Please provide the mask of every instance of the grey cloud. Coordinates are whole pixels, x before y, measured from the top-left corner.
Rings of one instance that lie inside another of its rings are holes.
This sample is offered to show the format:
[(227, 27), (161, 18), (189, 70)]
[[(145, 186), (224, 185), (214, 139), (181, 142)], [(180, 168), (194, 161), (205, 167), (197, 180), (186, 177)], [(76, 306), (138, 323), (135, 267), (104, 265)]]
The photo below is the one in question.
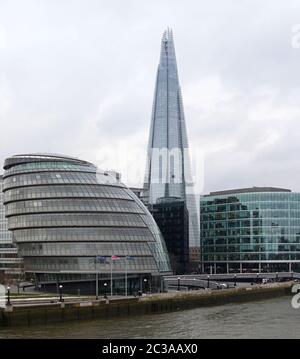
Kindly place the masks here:
[(300, 86), (298, 78), (300, 51), (291, 47), (291, 27), (300, 21), (299, 15), (300, 5), (297, 0), (253, 1), (214, 0), (209, 2), (193, 0), (184, 3), (178, 0), (136, 1), (76, 1), (0, 0), (0, 27), (2, 39), (0, 50), (0, 163), (7, 156), (17, 153), (35, 151), (60, 152), (95, 161), (103, 146), (117, 147), (120, 142), (134, 144), (139, 152), (146, 151), (156, 70), (159, 56), (161, 34), (167, 25), (173, 27), (178, 64), (190, 142), (193, 146), (201, 146), (205, 152), (205, 191), (251, 185), (278, 185), (299, 191), (299, 104)]

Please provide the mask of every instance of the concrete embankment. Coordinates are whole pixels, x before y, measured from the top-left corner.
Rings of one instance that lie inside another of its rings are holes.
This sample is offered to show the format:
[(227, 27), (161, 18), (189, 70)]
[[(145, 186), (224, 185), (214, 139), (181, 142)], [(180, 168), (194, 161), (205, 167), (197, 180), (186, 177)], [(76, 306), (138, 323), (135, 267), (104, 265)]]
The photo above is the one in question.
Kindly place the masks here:
[(67, 301), (63, 303), (49, 303), (12, 306), (5, 309), (1, 309), (0, 316), (0, 326), (22, 326), (40, 325), (50, 323), (69, 321), (77, 321), (89, 319), (106, 319), (115, 316), (122, 316), (137, 315), (168, 312), (206, 306), (221, 305), (232, 303), (240, 303), (257, 300), (267, 299), (291, 294), (292, 282), (264, 285), (257, 285), (247, 288), (238, 288), (222, 290), (203, 290), (187, 292), (165, 293), (155, 295), (151, 295), (140, 298), (128, 298), (112, 300), (107, 304), (104, 300), (96, 301)]

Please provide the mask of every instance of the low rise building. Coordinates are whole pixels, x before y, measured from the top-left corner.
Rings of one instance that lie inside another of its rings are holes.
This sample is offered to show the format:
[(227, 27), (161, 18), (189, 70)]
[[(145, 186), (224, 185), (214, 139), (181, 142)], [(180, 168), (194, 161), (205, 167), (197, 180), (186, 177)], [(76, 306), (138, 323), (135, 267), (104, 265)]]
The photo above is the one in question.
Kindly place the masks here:
[(294, 193), (287, 189), (270, 187), (253, 187), (224, 191), (212, 192), (207, 195), (201, 196), (200, 202), (201, 244), (202, 270), (208, 273), (251, 272), (259, 272), (300, 271), (300, 193)]

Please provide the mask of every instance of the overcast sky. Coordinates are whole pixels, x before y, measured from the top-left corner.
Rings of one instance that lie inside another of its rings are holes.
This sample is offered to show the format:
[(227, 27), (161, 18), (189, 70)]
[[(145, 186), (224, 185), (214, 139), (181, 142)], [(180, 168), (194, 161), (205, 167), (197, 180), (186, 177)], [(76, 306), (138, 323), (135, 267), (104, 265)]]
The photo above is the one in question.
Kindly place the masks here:
[[(47, 0), (0, 0), (0, 164), (7, 156), (30, 152), (54, 152), (78, 157), (96, 163), (105, 169), (114, 168), (123, 173), (129, 170), (142, 180), (162, 31), (169, 25), (173, 31), (190, 145), (204, 150), (204, 192), (246, 186), (282, 186), (300, 192), (300, 78), (300, 48), (293, 48), (291, 42), (293, 25), (300, 23), (300, 0), (248, 0), (171, 0), (132, 1), (128, 0)], [(117, 153), (128, 153), (129, 161), (120, 160)]]

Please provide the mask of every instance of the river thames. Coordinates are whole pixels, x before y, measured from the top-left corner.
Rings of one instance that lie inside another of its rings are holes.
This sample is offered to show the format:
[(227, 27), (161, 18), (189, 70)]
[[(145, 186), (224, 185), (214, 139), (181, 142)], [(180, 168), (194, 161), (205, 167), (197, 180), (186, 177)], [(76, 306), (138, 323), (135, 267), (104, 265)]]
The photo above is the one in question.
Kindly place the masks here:
[(79, 338), (118, 339), (124, 338), (137, 339), (141, 338), (156, 339), (177, 339), (226, 338), (300, 338), (300, 309), (293, 309), (291, 305), (291, 296), (240, 304), (232, 304), (187, 310), (161, 314), (136, 316), (124, 318), (116, 318), (105, 320), (95, 320), (54, 324), (44, 326), (5, 328), (0, 328), (0, 338), (64, 338), (75, 339)]

